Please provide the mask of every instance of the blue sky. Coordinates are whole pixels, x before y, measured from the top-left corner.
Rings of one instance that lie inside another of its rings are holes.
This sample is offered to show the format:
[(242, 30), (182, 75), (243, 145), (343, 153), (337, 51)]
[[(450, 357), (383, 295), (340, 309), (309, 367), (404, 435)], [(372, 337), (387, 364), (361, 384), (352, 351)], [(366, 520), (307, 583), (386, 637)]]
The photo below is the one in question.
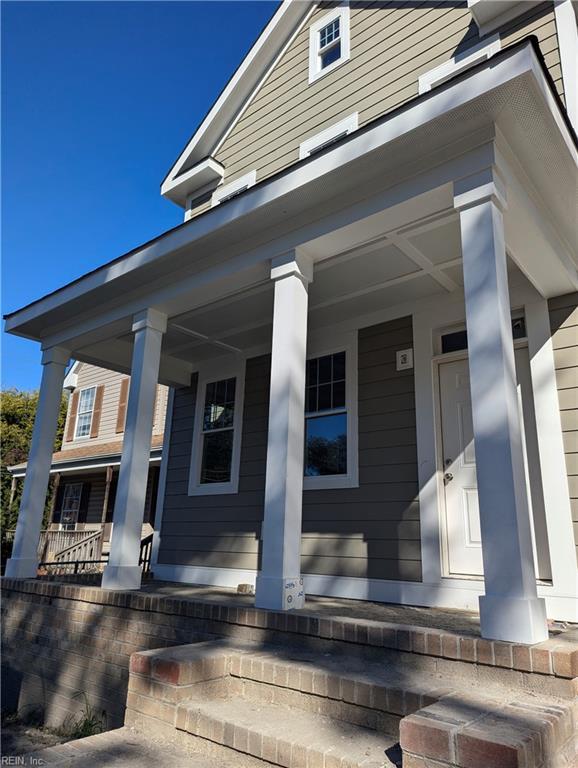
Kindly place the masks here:
[[(180, 209), (159, 196), (161, 180), (277, 6), (276, 2), (1, 2), (2, 39), (2, 313), (12, 311), (183, 221)], [(2, 387), (37, 388), (41, 370), (38, 344), (2, 333)]]

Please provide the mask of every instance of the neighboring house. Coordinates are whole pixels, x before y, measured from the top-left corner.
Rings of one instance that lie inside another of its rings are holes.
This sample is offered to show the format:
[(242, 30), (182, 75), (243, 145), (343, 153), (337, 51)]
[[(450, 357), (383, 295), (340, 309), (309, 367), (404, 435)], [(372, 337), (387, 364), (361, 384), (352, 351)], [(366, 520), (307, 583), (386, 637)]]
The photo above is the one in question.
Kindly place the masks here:
[(57, 397), (71, 349), (77, 359), (133, 374), (110, 557), (103, 579), (104, 589), (139, 588), (138, 537), (146, 505), (145, 483), (156, 380), (170, 387), (152, 570), (159, 579), (234, 587), (241, 582), (255, 582), (257, 606), (281, 609), (300, 607), (306, 593), (434, 606), (480, 608), (483, 636), (528, 643), (546, 639), (546, 617), (578, 621), (576, 553), (578, 416), (577, 47), (576, 5), (568, 0), (538, 3), (480, 0), (447, 3), (407, 2), (366, 3), (283, 2), (162, 182), (161, 194), (183, 208), (185, 223), (7, 317), (6, 330), (42, 342), (44, 367), (38, 416), (14, 550), (6, 572), (13, 577), (33, 577), (41, 501), (47, 484)]
[[(64, 389), (70, 392), (61, 450), (52, 455), (51, 474), (55, 483), (49, 532), (63, 531), (76, 534), (103, 530), (105, 553), (110, 536), (124, 433), (130, 376), (82, 362), (75, 362), (64, 380)], [(144, 531), (153, 529), (166, 409), (167, 388), (159, 384), (155, 400), (150, 459), (145, 500)], [(60, 535), (47, 538), (48, 544), (54, 543), (60, 549), (80, 540), (79, 536)], [(8, 467), (13, 478), (24, 478), (26, 463)], [(50, 548), (50, 555), (57, 554)]]

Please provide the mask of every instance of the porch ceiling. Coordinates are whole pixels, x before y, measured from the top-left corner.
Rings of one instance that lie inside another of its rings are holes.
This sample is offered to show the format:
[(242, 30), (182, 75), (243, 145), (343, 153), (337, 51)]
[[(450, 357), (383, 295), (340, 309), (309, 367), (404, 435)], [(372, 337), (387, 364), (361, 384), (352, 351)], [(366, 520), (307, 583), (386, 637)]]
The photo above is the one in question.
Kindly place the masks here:
[[(315, 279), (311, 287), (310, 324), (313, 329), (374, 309), (460, 289), (459, 232), (453, 205), (451, 180), (472, 172), (463, 164), (500, 132), (515, 152), (514, 172), (525, 173), (512, 197), (523, 201), (513, 207), (516, 233), (524, 230), (519, 222), (532, 220), (532, 210), (549, 221), (549, 239), (563, 256), (554, 270), (542, 256), (542, 270), (553, 277), (547, 290), (571, 291), (578, 249), (575, 221), (578, 157), (575, 145), (531, 43), (517, 45), (346, 140), (274, 177), (43, 299), (7, 317), (6, 330), (51, 345), (66, 345), (77, 359), (128, 372), (132, 353), (131, 315), (149, 306), (168, 314), (170, 326), (163, 345), (161, 382), (183, 384), (198, 361), (236, 349), (245, 351), (268, 344), (272, 303), (269, 267), (271, 258), (295, 247), (303, 247), (316, 261)], [(514, 258), (521, 266), (534, 234), (511, 238)], [(529, 189), (533, 199), (522, 199)]]

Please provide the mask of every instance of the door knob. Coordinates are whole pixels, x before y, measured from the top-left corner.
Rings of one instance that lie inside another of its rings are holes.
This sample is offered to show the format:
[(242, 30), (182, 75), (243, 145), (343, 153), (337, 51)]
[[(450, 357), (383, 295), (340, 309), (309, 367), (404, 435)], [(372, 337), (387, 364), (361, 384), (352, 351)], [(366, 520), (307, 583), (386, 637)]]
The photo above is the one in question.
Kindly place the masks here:
[(453, 479), (453, 474), (449, 472), (444, 474), (444, 483), (446, 484), (452, 481)]

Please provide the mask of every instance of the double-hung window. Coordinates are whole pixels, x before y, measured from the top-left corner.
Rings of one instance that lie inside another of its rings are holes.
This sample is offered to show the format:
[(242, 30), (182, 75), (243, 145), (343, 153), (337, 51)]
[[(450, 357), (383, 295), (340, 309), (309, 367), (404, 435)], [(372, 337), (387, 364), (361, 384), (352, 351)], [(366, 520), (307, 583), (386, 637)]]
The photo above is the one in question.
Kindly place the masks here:
[(71, 483), (64, 486), (60, 515), (60, 523), (62, 528), (74, 528), (77, 522), (80, 508), (83, 483)]
[(308, 359), (306, 367), (304, 485), (306, 489), (339, 487), (357, 485), (357, 446), (356, 371), (357, 363), (355, 351), (356, 345), (352, 343), (344, 349)]
[(238, 481), (241, 428), (241, 415), (243, 391), (243, 376), (237, 371), (237, 375), (215, 376), (210, 375), (200, 380), (197, 398), (189, 490), (190, 495), (233, 493), (237, 491)]
[(96, 387), (91, 387), (86, 389), (81, 390), (79, 399), (75, 435), (76, 438), (88, 437), (90, 435), (95, 398)]
[(349, 59), (350, 53), (349, 26), (349, 5), (341, 5), (310, 26), (309, 82), (311, 83), (334, 69), (341, 64)]

